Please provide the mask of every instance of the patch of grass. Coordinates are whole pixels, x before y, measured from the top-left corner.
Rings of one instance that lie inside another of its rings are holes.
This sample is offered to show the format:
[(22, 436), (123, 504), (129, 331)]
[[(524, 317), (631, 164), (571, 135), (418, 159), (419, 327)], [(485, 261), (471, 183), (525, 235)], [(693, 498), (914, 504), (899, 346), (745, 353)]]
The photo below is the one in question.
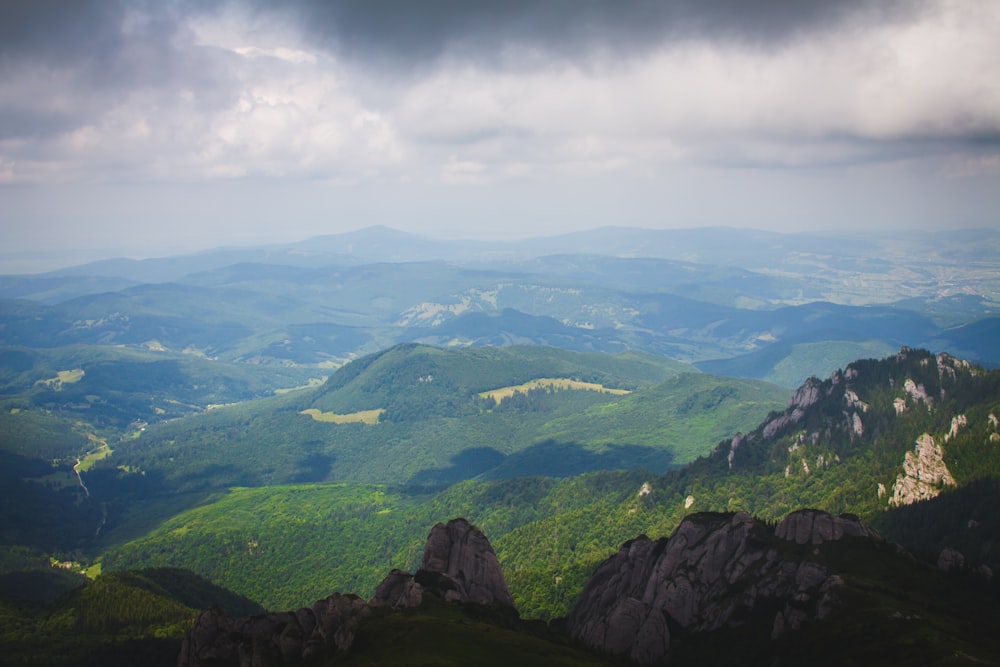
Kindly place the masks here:
[(73, 384), (78, 382), (84, 377), (85, 373), (83, 369), (77, 369), (57, 371), (56, 377), (36, 381), (35, 386), (44, 386), (59, 391), (64, 384)]
[(57, 374), (57, 378), (61, 383), (68, 384), (77, 382), (83, 378), (84, 374), (84, 369), (72, 369), (74, 370), (58, 371)]
[(81, 472), (85, 472), (92, 468), (97, 462), (106, 458), (114, 452), (104, 440), (97, 440), (98, 445), (96, 449), (88, 452), (80, 461), (77, 468)]
[(347, 414), (339, 414), (332, 412), (323, 412), (314, 408), (302, 410), (299, 414), (309, 415), (314, 421), (339, 424), (360, 423), (372, 425), (378, 424), (380, 415), (386, 411), (382, 408), (355, 412)]
[(606, 393), (614, 395), (626, 395), (632, 392), (628, 390), (608, 388), (598, 383), (586, 382), (565, 378), (539, 378), (514, 386), (510, 386), (478, 393), (479, 397), (486, 399), (492, 398), (498, 403), (505, 398), (509, 398), (517, 393), (526, 393), (535, 389), (576, 390), (596, 391), (600, 393)]

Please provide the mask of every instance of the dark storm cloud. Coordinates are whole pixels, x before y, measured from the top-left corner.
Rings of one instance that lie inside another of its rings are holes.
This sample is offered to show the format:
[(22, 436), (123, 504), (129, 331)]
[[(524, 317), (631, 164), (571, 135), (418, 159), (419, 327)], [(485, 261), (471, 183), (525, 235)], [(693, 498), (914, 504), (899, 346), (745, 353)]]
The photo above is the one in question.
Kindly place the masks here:
[(0, 2), (0, 183), (75, 181), (82, 178), (174, 180), (242, 178), (255, 175), (354, 182), (409, 181), (480, 184), (598, 174), (675, 173), (708, 165), (746, 170), (828, 168), (940, 158), (956, 165), (951, 174), (995, 171), (1000, 99), (990, 74), (1000, 52), (995, 37), (1000, 15), (995, 4), (964, 0), (336, 0), (21, 0)]
[(487, 57), (498, 47), (511, 44), (529, 46), (552, 54), (573, 57), (597, 48), (618, 52), (640, 51), (675, 39), (703, 39), (742, 43), (760, 47), (773, 46), (812, 32), (833, 30), (857, 18), (869, 22), (904, 20), (918, 5), (912, 3), (865, 0), (700, 0), (640, 0), (633, 2), (603, 0), (495, 0), (469, 2), (458, 0), (342, 0), (335, 2), (314, 1), (296, 4), (293, 11), (285, 3), (259, 1), (257, 7), (271, 11), (292, 11), (309, 34), (347, 54), (403, 63), (435, 58), (447, 53)]
[(27, 63), (39, 67), (71, 69), (91, 78), (90, 82), (113, 81), (126, 85), (153, 81), (170, 76), (176, 68), (174, 49), (172, 45), (180, 26), (180, 16), (166, 3), (125, 2), (118, 0), (25, 0), (0, 4), (0, 65), (7, 70)]
[[(28, 0), (0, 3), (0, 82), (19, 86), (24, 95), (10, 96), (0, 104), (0, 139), (12, 137), (46, 137), (70, 130), (98, 117), (139, 89), (167, 89), (183, 86), (203, 91), (209, 97), (218, 97), (225, 87), (214, 64), (183, 46), (184, 14), (177, 12), (178, 6), (154, 2), (126, 2), (118, 0)], [(200, 3), (202, 10), (214, 5)]]
[(612, 0), (306, 0), (292, 4), (276, 0), (159, 2), (116, 0), (26, 0), (0, 3), (0, 62), (7, 64), (25, 58), (48, 65), (87, 64), (103, 67), (106, 78), (130, 75), (119, 59), (132, 43), (122, 28), (132, 10), (154, 19), (143, 39), (149, 47), (169, 41), (179, 16), (214, 12), (231, 5), (296, 23), (315, 43), (343, 54), (392, 65), (420, 62), (448, 54), (489, 58), (503, 45), (527, 46), (552, 55), (576, 57), (595, 49), (616, 52), (642, 51), (668, 40), (697, 39), (736, 42), (766, 48), (814, 32), (831, 31), (857, 18), (868, 23), (905, 20), (908, 14), (919, 13), (919, 3), (890, 0), (699, 0), (637, 0), (629, 3)]
[(91, 58), (114, 52), (120, 44), (120, 26), (124, 12), (124, 4), (115, 0), (13, 0), (0, 3), (0, 57), (4, 66), (25, 57), (50, 65), (63, 64), (77, 58)]

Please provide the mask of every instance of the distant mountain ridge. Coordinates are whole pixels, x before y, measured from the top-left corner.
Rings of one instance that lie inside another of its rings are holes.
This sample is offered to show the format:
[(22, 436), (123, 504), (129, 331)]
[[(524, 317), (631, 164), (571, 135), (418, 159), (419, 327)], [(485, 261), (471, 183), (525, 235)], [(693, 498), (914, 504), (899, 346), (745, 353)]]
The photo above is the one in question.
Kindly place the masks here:
[(77, 344), (141, 346), (247, 364), (332, 367), (403, 341), (447, 346), (537, 344), (604, 352), (638, 349), (704, 365), (713, 372), (765, 379), (793, 388), (811, 372), (827, 372), (865, 354), (885, 354), (904, 345), (946, 351), (992, 367), (1000, 363), (994, 335), (1000, 321), (1000, 286), (995, 259), (1000, 252), (1000, 235), (988, 230), (935, 234), (844, 236), (775, 233), (741, 229), (651, 230), (609, 227), (557, 237), (505, 242), (432, 240), (385, 227), (254, 248), (223, 248), (185, 256), (137, 260), (109, 260), (44, 274), (0, 277), (0, 344), (49, 347)]

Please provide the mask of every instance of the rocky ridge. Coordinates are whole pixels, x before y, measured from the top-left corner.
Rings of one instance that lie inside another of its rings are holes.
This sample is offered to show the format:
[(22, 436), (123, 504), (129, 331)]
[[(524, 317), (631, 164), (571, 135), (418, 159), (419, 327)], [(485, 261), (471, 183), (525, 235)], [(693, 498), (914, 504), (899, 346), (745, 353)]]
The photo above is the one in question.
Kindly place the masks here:
[(630, 541), (596, 570), (566, 622), (572, 636), (591, 646), (649, 665), (663, 660), (670, 651), (671, 627), (694, 633), (742, 625), (750, 615), (763, 609), (772, 610), (771, 637), (777, 637), (804, 624), (828, 617), (838, 602), (837, 593), (844, 581), (820, 563), (787, 555), (775, 539), (800, 545), (819, 545), (848, 537), (869, 538), (874, 533), (855, 517), (844, 515), (838, 517), (816, 510), (800, 510), (789, 515), (773, 530), (743, 512), (730, 514), (706, 513), (693, 515), (684, 520), (670, 537), (653, 541), (644, 535)]
[[(870, 467), (868, 498), (855, 497), (854, 503), (878, 501), (884, 507), (897, 507), (937, 496), (943, 490), (963, 483), (949, 467), (958, 448), (965, 447), (969, 457), (968, 441), (981, 435), (988, 442), (1000, 442), (995, 423), (996, 408), (987, 405), (988, 423), (981, 404), (997, 394), (997, 384), (990, 374), (948, 354), (939, 354), (903, 347), (897, 355), (881, 360), (857, 360), (824, 380), (809, 377), (794, 394), (785, 410), (772, 413), (755, 429), (719, 443), (709, 460), (733, 474), (782, 474), (786, 477), (805, 477), (846, 464), (852, 458), (878, 448), (878, 456), (886, 460), (890, 449), (898, 453), (897, 463), (884, 460)], [(887, 465), (899, 466), (890, 473), (883, 472)]]
[[(942, 448), (929, 433), (924, 433), (917, 440), (914, 450), (905, 454), (902, 471), (897, 477), (892, 489), (893, 493), (889, 501), (889, 506), (897, 506), (911, 504), (918, 501), (936, 497), (944, 486), (955, 486), (956, 482), (944, 461)], [(956, 430), (953, 419), (953, 431)]]
[(322, 656), (349, 650), (354, 641), (360, 623), (379, 609), (394, 609), (419, 606), (428, 595), (447, 602), (505, 606), (515, 612), (513, 600), (505, 582), (495, 553), (484, 534), (463, 518), (434, 526), (426, 542), (421, 568), (414, 574), (394, 569), (378, 587), (374, 597), (367, 602), (355, 595), (335, 593), (307, 607), (298, 610), (235, 618), (230, 617), (216, 607), (203, 611), (184, 640), (178, 660), (178, 667), (265, 667), (313, 660)]

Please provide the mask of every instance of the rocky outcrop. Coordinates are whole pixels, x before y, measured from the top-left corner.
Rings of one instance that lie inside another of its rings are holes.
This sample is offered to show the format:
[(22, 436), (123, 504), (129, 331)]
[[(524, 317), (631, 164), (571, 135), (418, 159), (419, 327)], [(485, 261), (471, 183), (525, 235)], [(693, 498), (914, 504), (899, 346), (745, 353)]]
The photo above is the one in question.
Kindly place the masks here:
[(801, 545), (808, 544), (818, 545), (826, 542), (839, 540), (846, 536), (863, 537), (876, 537), (875, 533), (855, 516), (851, 515), (834, 516), (822, 511), (809, 509), (802, 509), (791, 513), (782, 520), (775, 529), (776, 536), (784, 540), (794, 542)]
[(458, 583), (459, 601), (480, 604), (500, 604), (514, 608), (514, 602), (505, 582), (499, 562), (488, 540), (483, 533), (463, 519), (455, 519), (446, 524), (436, 524), (429, 537), (425, 549), (420, 570), (442, 574)]
[(427, 540), (420, 569), (414, 576), (396, 569), (379, 585), (372, 603), (393, 607), (418, 607), (426, 593), (447, 601), (488, 605), (497, 604), (515, 608), (514, 602), (502, 574), (499, 562), (488, 540), (483, 533), (464, 519), (455, 519), (446, 524), (437, 524), (432, 530)]
[(822, 382), (813, 376), (797, 389), (784, 413), (770, 418), (763, 426), (762, 433), (765, 439), (770, 439), (788, 427), (796, 424), (804, 418), (807, 409), (818, 402), (822, 397)]
[(349, 648), (353, 641), (359, 622), (372, 611), (368, 604), (357, 596), (335, 594), (299, 610), (236, 618), (231, 618), (216, 607), (203, 611), (196, 621), (194, 627), (183, 641), (178, 661), (178, 667), (208, 665), (250, 667), (264, 667), (308, 660), (329, 653)]
[(974, 565), (968, 562), (964, 554), (957, 550), (951, 547), (945, 547), (939, 554), (937, 562), (937, 566), (941, 571), (949, 573), (961, 573), (978, 577), (988, 584), (992, 582), (993, 572), (991, 568), (985, 564)]
[(360, 622), (380, 607), (399, 608), (420, 606), (428, 594), (449, 602), (504, 605), (514, 609), (514, 603), (502, 575), (497, 558), (487, 538), (476, 528), (463, 519), (455, 519), (446, 524), (439, 524), (433, 528), (426, 543), (421, 567), (415, 575), (401, 570), (392, 570), (378, 587), (373, 599), (367, 602), (354, 595), (334, 594), (300, 610), (236, 618), (232, 618), (215, 608), (203, 611), (184, 640), (178, 662), (178, 667), (267, 667), (271, 665), (297, 664), (349, 649), (353, 642)]
[[(671, 625), (694, 633), (741, 625), (757, 609), (778, 609), (768, 621), (772, 637), (800, 627), (803, 623), (827, 617), (836, 603), (836, 590), (844, 583), (820, 564), (787, 557), (766, 526), (744, 513), (726, 514), (703, 513), (686, 518), (671, 537), (654, 541), (644, 536), (625, 543), (617, 553), (598, 567), (566, 622), (570, 633), (587, 644), (647, 664), (662, 660), (669, 654)], [(777, 538), (801, 544), (817, 544), (851, 535), (866, 536), (872, 533), (854, 517), (834, 517), (819, 511), (803, 511), (780, 523)]]
[(393, 608), (419, 607), (423, 600), (423, 587), (415, 582), (413, 574), (395, 568), (379, 585), (371, 602), (375, 605), (387, 606)]
[(903, 465), (903, 472), (899, 474), (893, 485), (893, 493), (889, 502), (889, 506), (900, 506), (935, 497), (939, 494), (943, 486), (954, 486), (956, 483), (944, 462), (942, 449), (930, 434), (925, 433), (918, 438), (914, 450), (906, 453)]
[(959, 434), (960, 430), (968, 425), (968, 421), (966, 415), (962, 414), (952, 418), (951, 425), (949, 431), (944, 438), (946, 443)]
[(904, 389), (911, 400), (915, 403), (923, 402), (924, 403), (930, 405), (932, 400), (925, 389), (924, 385), (915, 383), (912, 379), (907, 378), (904, 383)]

